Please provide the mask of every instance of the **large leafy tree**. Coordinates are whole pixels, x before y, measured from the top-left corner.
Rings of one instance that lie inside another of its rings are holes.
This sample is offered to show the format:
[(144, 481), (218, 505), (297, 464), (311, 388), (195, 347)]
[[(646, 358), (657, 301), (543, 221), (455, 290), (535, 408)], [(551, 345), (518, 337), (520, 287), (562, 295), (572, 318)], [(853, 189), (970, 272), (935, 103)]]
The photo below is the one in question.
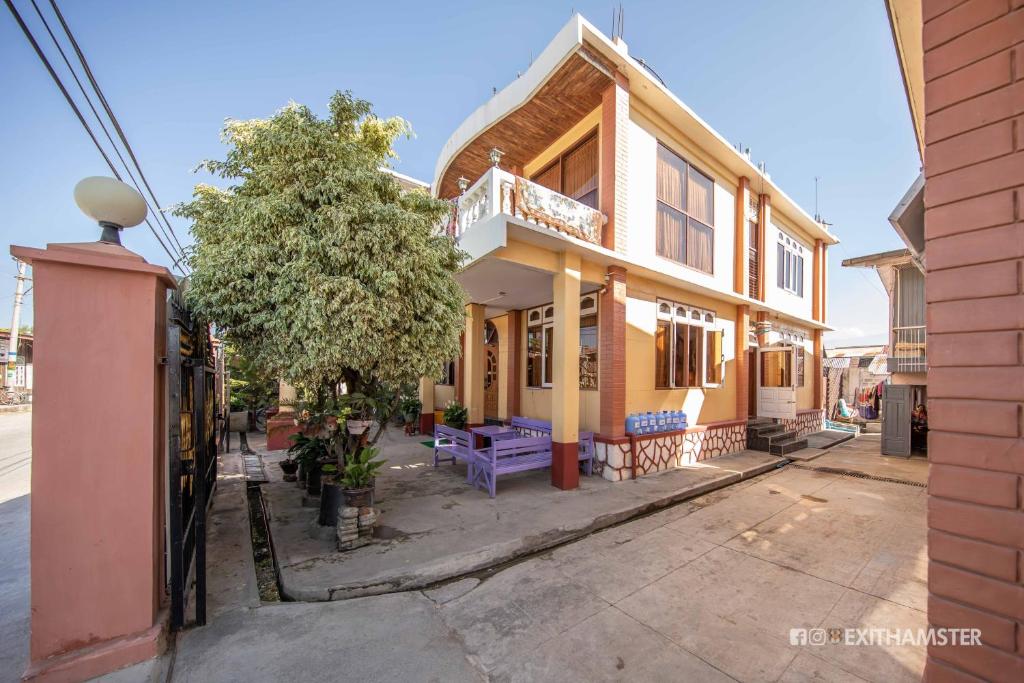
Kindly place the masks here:
[(192, 306), (219, 326), (244, 355), (287, 381), (321, 393), (345, 381), (351, 391), (373, 391), (416, 381), (421, 376), (440, 376), (444, 362), (457, 355), (464, 318), (462, 291), (453, 278), (463, 257), (452, 241), (435, 230), (449, 211), (449, 204), (420, 191), (403, 192), (395, 178), (382, 169), (394, 158), (393, 142), (411, 131), (402, 118), (377, 118), (368, 102), (340, 92), (331, 97), (328, 117), (320, 119), (304, 106), (292, 103), (267, 119), (227, 120), (221, 136), (228, 148), (225, 160), (205, 161), (200, 167), (231, 183), (226, 189), (198, 183), (192, 200), (176, 208), (177, 215), (191, 219), (195, 244), (188, 257), (192, 273), (186, 296)]

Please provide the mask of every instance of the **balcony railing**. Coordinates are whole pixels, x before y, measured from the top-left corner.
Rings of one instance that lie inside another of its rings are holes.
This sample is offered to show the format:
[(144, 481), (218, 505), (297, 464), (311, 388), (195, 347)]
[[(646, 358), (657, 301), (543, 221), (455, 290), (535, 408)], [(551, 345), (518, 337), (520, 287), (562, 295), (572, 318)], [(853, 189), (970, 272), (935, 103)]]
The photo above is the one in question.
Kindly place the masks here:
[(454, 236), (458, 238), (476, 223), (500, 214), (514, 216), (531, 223), (557, 231), (597, 245), (601, 244), (602, 229), (606, 218), (601, 212), (577, 201), (523, 178), (497, 168), (491, 168), (456, 200), (458, 208), (453, 227)]
[(908, 326), (904, 327), (894, 327), (892, 331), (893, 346), (888, 358), (888, 372), (893, 373), (910, 373), (925, 372), (927, 368), (926, 337), (926, 326)]

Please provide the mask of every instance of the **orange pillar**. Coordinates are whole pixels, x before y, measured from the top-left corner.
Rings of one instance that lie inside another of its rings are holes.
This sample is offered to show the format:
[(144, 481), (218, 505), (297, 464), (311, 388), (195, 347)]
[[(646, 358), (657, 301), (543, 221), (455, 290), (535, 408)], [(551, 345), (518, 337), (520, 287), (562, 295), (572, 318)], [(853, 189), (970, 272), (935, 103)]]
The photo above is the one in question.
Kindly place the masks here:
[(734, 246), (734, 291), (742, 295), (746, 293), (748, 278), (747, 270), (748, 266), (748, 247), (746, 243), (746, 229), (747, 195), (749, 191), (749, 179), (745, 177), (740, 177), (737, 189), (735, 207)]
[(738, 420), (746, 420), (749, 415), (749, 373), (751, 369), (748, 363), (749, 315), (749, 305), (737, 305), (735, 332), (736, 418)]
[(759, 198), (759, 207), (758, 230), (757, 237), (758, 243), (757, 247), (758, 257), (758, 290), (757, 294), (751, 293), (751, 298), (755, 298), (761, 301), (765, 301), (766, 297), (766, 283), (765, 279), (766, 271), (766, 228), (767, 224), (770, 220), (770, 195), (762, 194)]
[(812, 277), (812, 318), (820, 322), (822, 319), (822, 296), (824, 291), (823, 282), (822, 258), (824, 249), (823, 241), (819, 239), (815, 242), (813, 258)]
[(626, 270), (618, 266), (609, 266), (605, 286), (599, 302), (599, 337), (600, 434), (607, 437), (620, 437), (625, 435), (625, 366), (626, 324), (625, 319), (626, 297)]
[(88, 243), (51, 245), (44, 249), (12, 247), (11, 254), (33, 265), (35, 343), (31, 520), (31, 662), (25, 677), (43, 680), (85, 680), (158, 655), (163, 649), (166, 612), (161, 609), (164, 590), (165, 411), (163, 370), (158, 361), (165, 353), (165, 294), (176, 282), (165, 268), (154, 266), (119, 245)]

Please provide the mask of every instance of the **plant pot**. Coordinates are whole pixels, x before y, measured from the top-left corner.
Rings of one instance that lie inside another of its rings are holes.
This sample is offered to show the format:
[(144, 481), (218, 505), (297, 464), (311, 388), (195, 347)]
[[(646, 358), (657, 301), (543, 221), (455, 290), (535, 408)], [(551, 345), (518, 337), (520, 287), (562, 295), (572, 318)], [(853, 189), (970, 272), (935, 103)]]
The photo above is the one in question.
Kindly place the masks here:
[(309, 495), (319, 495), (321, 492), (321, 463), (315, 463), (307, 467), (306, 490)]
[(349, 433), (353, 435), (361, 435), (367, 431), (372, 424), (372, 420), (358, 420), (348, 419), (346, 425)]
[(294, 460), (284, 460), (279, 462), (279, 465), (285, 474), (295, 474), (299, 467), (299, 463)]
[(228, 428), (230, 432), (249, 432), (249, 411), (232, 411), (229, 413)]
[(370, 486), (356, 489), (343, 489), (343, 494), (346, 507), (369, 507), (373, 505), (373, 500), (374, 486)]
[(333, 527), (337, 525), (341, 509), (347, 506), (341, 485), (336, 483), (332, 480), (323, 480), (321, 490), (319, 519), (318, 521), (321, 526), (326, 526)]
[(306, 488), (307, 474), (305, 464), (300, 462), (298, 471), (297, 476), (297, 484), (300, 489)]

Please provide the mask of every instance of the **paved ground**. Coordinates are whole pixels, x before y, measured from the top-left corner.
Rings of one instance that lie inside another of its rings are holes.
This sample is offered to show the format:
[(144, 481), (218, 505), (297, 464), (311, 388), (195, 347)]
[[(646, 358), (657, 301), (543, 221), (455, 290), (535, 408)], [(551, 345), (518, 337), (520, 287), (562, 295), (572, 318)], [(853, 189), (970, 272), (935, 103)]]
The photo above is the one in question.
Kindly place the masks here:
[(925, 493), (923, 487), (813, 471), (825, 467), (920, 482), (926, 477), (926, 462), (878, 456), (878, 440), (868, 437), (841, 446), (815, 460), (773, 472), (569, 543), (481, 578), (464, 579), (435, 589), (325, 603), (282, 603), (255, 608), (227, 609), (207, 627), (180, 636), (173, 674), (174, 681), (270, 681), (296, 675), (304, 680), (455, 681), (485, 680), (902, 681), (920, 680), (925, 654), (919, 647), (790, 646), (790, 627), (925, 627)]
[(28, 661), (29, 607), (29, 504), (31, 453), (31, 412), (7, 412), (0, 414), (0, 683), (19, 681)]
[[(780, 459), (762, 452), (746, 451), (636, 481), (612, 483), (597, 476), (581, 477), (580, 489), (567, 493), (551, 487), (549, 470), (525, 472), (500, 478), (496, 499), (466, 484), (465, 464), (432, 466), (433, 450), (423, 445), (424, 437), (407, 437), (394, 429), (388, 431), (379, 444), (387, 462), (377, 480), (377, 506), (382, 510), (379, 531), (388, 538), (346, 553), (337, 553), (334, 530), (316, 526), (317, 508), (302, 507), (302, 495), (296, 485), (284, 482), (277, 462), (285, 456), (283, 450), (266, 457), (271, 482), (263, 486), (285, 597), (298, 600), (335, 600), (423, 587), (548, 548), (670, 504), (764, 472), (779, 465)], [(260, 450), (264, 440), (250, 439), (251, 446)]]

